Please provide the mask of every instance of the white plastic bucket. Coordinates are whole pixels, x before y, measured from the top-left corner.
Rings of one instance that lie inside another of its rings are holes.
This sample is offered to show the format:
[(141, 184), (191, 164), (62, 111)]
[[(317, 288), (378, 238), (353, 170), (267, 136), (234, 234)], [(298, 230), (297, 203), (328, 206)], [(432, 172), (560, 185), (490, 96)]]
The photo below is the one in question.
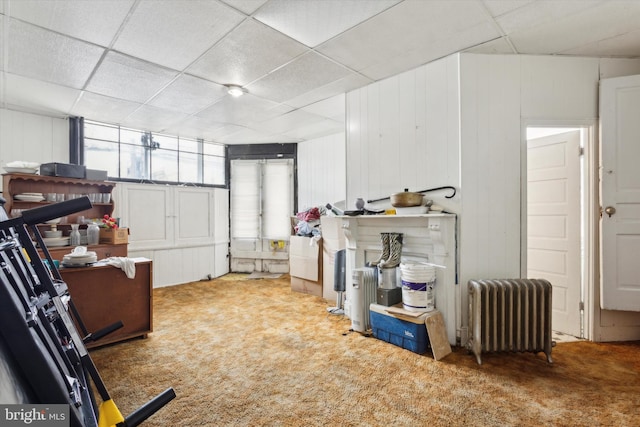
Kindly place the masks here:
[(435, 309), (435, 298), (433, 288), (435, 281), (433, 281), (426, 283), (415, 283), (402, 280), (402, 298), (403, 308), (410, 311), (427, 312), (431, 311)]
[(422, 263), (400, 263), (401, 276), (401, 280), (413, 283), (427, 283), (435, 281), (436, 275), (435, 270), (435, 266), (430, 264)]

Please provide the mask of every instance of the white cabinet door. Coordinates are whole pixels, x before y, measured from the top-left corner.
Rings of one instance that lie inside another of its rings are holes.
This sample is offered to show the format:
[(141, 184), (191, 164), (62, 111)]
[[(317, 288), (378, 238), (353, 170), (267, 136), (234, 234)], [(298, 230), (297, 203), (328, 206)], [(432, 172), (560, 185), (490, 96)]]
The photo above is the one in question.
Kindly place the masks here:
[(119, 194), (122, 204), (122, 209), (116, 204), (123, 221), (130, 229), (130, 239), (129, 250), (140, 250), (173, 247), (174, 223), (174, 206), (171, 188), (165, 186), (143, 185), (133, 185), (120, 189)]

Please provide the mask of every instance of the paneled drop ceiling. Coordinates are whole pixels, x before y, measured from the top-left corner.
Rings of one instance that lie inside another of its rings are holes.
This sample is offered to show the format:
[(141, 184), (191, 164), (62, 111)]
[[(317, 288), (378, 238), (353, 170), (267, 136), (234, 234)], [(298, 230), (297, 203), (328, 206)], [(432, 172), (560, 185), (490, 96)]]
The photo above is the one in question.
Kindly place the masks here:
[[(1, 0), (0, 5), (0, 107), (61, 117), (74, 116), (152, 131), (231, 144), (304, 141), (344, 130), (345, 93), (460, 51), (500, 54), (537, 54), (640, 58), (640, 0), (188, 0)], [(229, 96), (225, 85), (241, 85), (246, 93), (237, 99)]]

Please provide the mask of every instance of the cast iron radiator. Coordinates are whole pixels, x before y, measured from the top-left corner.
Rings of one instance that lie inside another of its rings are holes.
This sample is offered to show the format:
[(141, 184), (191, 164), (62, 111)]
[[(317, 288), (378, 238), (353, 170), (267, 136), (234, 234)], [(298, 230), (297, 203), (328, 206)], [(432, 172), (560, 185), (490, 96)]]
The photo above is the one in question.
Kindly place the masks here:
[(549, 363), (552, 363), (551, 351), (554, 344), (552, 340), (551, 317), (552, 285), (545, 279), (495, 279), (493, 280), (472, 280), (468, 282), (471, 337), (467, 345), (468, 349), (475, 354), (478, 364), (482, 363), (481, 352), (544, 352)]

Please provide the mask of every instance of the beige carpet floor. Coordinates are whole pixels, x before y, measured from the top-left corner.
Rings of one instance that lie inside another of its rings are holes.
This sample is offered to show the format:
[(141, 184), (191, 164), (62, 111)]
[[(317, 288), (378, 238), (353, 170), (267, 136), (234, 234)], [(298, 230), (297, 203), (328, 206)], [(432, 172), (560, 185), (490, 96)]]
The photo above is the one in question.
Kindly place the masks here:
[(125, 415), (168, 387), (174, 387), (177, 397), (143, 424), (147, 426), (596, 426), (640, 426), (640, 342), (601, 344), (583, 341), (558, 344), (553, 351), (554, 364), (548, 364), (544, 354), (520, 353), (484, 354), (482, 366), (465, 349), (457, 348), (443, 360), (437, 362), (429, 355), (419, 355), (379, 340), (349, 331), (350, 320), (327, 314), (326, 307), (332, 304), (320, 298), (290, 291), (288, 278), (248, 280), (243, 275), (230, 275), (223, 278), (154, 290), (154, 331), (148, 337), (93, 350), (91, 354), (115, 402)]

